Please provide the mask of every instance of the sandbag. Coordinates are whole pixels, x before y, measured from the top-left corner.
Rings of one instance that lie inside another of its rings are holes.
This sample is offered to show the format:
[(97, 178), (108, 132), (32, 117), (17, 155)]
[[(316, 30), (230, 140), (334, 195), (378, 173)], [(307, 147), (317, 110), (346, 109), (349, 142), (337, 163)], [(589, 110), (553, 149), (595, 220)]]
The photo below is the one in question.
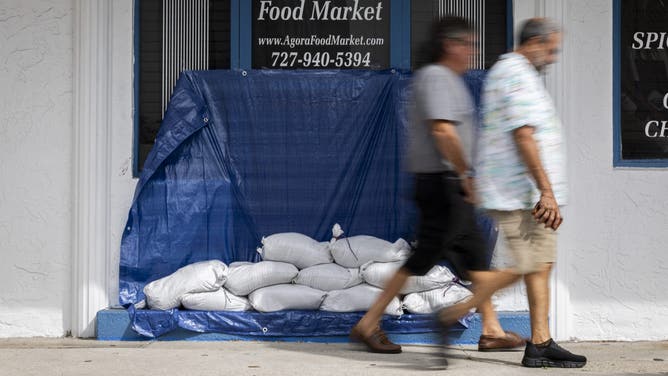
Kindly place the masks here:
[(417, 314), (428, 314), (436, 312), (441, 309), (458, 303), (471, 297), (472, 295), (471, 291), (464, 287), (456, 283), (452, 283), (445, 287), (427, 291), (409, 294), (404, 297), (402, 304), (404, 309), (409, 312)]
[[(375, 301), (382, 291), (381, 289), (367, 284), (361, 284), (347, 289), (330, 291), (325, 298), (320, 308), (322, 311), (341, 312), (350, 312), (367, 311)], [(387, 307), (385, 313), (389, 315), (398, 316), (404, 314), (398, 297), (394, 297), (391, 302)]]
[(328, 243), (320, 243), (305, 235), (297, 233), (278, 233), (262, 239), (263, 248), (257, 249), (264, 261), (277, 261), (289, 263), (295, 265), (298, 269), (303, 269), (314, 265), (332, 263), (332, 257), (329, 250)]
[(410, 252), (410, 246), (405, 240), (399, 239), (394, 243), (375, 237), (364, 235), (345, 237), (334, 240), (330, 243), (331, 253), (336, 263), (347, 268), (357, 268), (369, 262), (388, 262), (401, 261), (406, 259)]
[(290, 283), (297, 275), (299, 271), (294, 265), (288, 263), (271, 261), (262, 261), (257, 263), (243, 262), (235, 262), (230, 265), (227, 280), (224, 287), (233, 294), (239, 296), (246, 296), (257, 289), (273, 285)]
[(359, 269), (355, 268), (345, 268), (339, 265), (333, 263), (317, 265), (301, 270), (295, 279), (294, 283), (311, 287), (317, 289), (325, 291), (339, 290), (351, 287), (362, 283), (363, 281)]
[(326, 294), (324, 291), (314, 289), (306, 286), (291, 284), (283, 284), (263, 288), (253, 291), (248, 297), (251, 304), (255, 310), (262, 312), (272, 312), (286, 310), (318, 310)]
[(218, 260), (211, 260), (194, 263), (183, 267), (170, 275), (151, 282), (145, 286), (143, 290), (146, 297), (146, 301), (149, 308), (154, 309), (166, 310), (178, 307), (181, 303), (182, 296), (188, 293), (193, 293), (211, 291), (216, 291), (224, 284), (227, 276), (228, 270), (227, 266), (222, 262)]
[[(447, 286), (457, 279), (454, 274), (445, 266), (435, 265), (429, 272), (422, 276), (410, 276), (401, 290), (399, 294), (407, 294), (431, 290)], [(395, 262), (391, 263), (367, 263), (360, 268), (361, 274), (365, 282), (376, 287), (383, 288), (387, 282), (403, 264), (403, 262)]]
[(182, 305), (187, 309), (193, 310), (212, 311), (242, 311), (253, 310), (247, 298), (238, 296), (235, 295), (223, 288), (213, 292), (189, 293), (184, 295), (181, 300)]

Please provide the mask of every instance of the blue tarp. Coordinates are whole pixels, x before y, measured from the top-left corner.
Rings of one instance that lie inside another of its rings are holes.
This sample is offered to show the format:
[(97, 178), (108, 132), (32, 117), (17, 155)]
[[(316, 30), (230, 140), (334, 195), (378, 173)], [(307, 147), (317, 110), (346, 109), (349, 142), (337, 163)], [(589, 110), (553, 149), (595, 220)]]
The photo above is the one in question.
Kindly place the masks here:
[[(212, 332), (243, 336), (288, 337), (306, 337), (347, 336), (354, 325), (362, 316), (363, 312), (340, 313), (321, 311), (302, 311), (294, 310), (264, 313), (256, 312), (200, 311), (181, 310), (175, 309), (163, 311), (147, 310), (136, 310), (132, 305), (129, 310), (132, 317), (132, 328), (139, 334), (145, 337), (155, 338), (180, 328), (199, 333)], [(396, 334), (410, 334), (434, 332), (438, 329), (432, 315), (423, 315), (408, 314), (398, 317), (384, 315), (382, 326), (385, 331)], [(462, 330), (470, 325), (472, 316), (467, 316), (453, 330)]]
[[(226, 263), (237, 261), (258, 261), (257, 249), (262, 237), (281, 232), (300, 232), (320, 241), (330, 240), (332, 225), (339, 222), (348, 235), (371, 235), (392, 241), (400, 237), (412, 240), (415, 212), (412, 201), (410, 176), (402, 169), (402, 149), (406, 138), (409, 72), (395, 71), (189, 71), (181, 74), (153, 148), (144, 165), (122, 239), (120, 259), (120, 303), (127, 306), (144, 298), (142, 290), (146, 283), (170, 274), (182, 266), (202, 260), (219, 259)], [(467, 80), (475, 93), (482, 75), (473, 73)]]

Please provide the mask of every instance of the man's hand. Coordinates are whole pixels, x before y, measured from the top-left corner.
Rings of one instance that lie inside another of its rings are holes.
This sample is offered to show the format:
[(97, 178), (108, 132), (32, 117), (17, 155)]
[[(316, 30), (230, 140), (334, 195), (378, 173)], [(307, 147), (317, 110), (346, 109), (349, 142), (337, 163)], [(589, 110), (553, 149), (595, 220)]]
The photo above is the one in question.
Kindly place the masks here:
[(464, 200), (469, 203), (473, 205), (477, 205), (477, 198), (475, 193), (474, 182), (473, 178), (469, 176), (466, 176), (461, 178), (462, 189), (464, 193)]
[(558, 204), (553, 193), (542, 193), (539, 201), (536, 205), (532, 212), (535, 219), (540, 223), (544, 223), (546, 228), (549, 227), (556, 231), (563, 221), (563, 217), (561, 216)]

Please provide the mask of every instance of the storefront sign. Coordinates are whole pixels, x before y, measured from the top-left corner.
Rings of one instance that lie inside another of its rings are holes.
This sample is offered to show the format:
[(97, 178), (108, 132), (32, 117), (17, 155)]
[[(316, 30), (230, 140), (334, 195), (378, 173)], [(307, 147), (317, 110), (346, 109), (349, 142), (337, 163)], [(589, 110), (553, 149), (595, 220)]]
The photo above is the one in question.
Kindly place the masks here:
[(383, 69), (389, 67), (390, 53), (390, 0), (253, 0), (253, 21), (252, 68), (293, 69), (309, 68), (314, 69)]
[(619, 100), (621, 119), (621, 156), (624, 160), (647, 159), (668, 159), (668, 2), (660, 1), (647, 1), (623, 0), (621, 6), (621, 87)]

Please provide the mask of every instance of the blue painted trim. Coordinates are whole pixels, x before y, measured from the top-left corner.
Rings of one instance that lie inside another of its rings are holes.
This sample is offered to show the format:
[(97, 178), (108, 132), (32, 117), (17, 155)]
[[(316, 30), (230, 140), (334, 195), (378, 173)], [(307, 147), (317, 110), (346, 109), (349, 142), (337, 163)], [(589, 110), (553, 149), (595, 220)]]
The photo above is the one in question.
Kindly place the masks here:
[(230, 69), (238, 69), (239, 67), (239, 1), (241, 0), (231, 0), (230, 3)]
[[(627, 160), (621, 159), (621, 150), (619, 150), (619, 154), (615, 154), (613, 162), (613, 167), (641, 168), (664, 168), (668, 167), (668, 159), (647, 159)], [(619, 146), (613, 144), (613, 150), (614, 148)]]
[(239, 38), (239, 69), (249, 70), (251, 69), (252, 49), (252, 1), (240, 0), (239, 7), (239, 18), (238, 25), (239, 29), (238, 34)]
[(622, 159), (621, 120), (621, 23), (622, 5), (621, 0), (614, 0), (613, 5), (613, 75), (612, 79), (613, 85), (613, 167), (659, 168), (664, 168), (668, 167), (668, 159), (642, 159), (628, 160)]
[[(265, 336), (248, 336), (230, 335), (222, 333), (199, 333), (181, 329), (170, 332), (156, 339), (144, 337), (139, 335), (131, 329), (131, 318), (127, 310), (121, 309), (107, 309), (98, 312), (96, 320), (97, 340), (130, 341), (173, 341), (177, 340), (200, 341), (227, 341), (231, 340), (244, 341), (272, 341), (295, 342), (342, 343), (350, 342), (348, 336), (316, 336), (312, 337), (302, 336), (283, 337)], [(530, 336), (530, 322), (528, 312), (499, 312), (498, 317), (504, 329), (513, 331), (527, 338)], [(442, 341), (440, 335), (434, 332), (424, 333), (403, 334), (389, 333), (390, 339), (400, 344), (438, 344)], [(477, 313), (470, 323), (468, 329), (451, 332), (454, 344), (476, 344), (480, 335), (482, 324), (480, 317)]]
[(411, 67), (411, 50), (410, 46), (411, 30), (411, 7), (410, 0), (391, 0), (390, 5), (390, 67), (409, 70)]
[(132, 161), (132, 174), (133, 178), (139, 177), (139, 160), (140, 156), (139, 151), (140, 150), (139, 145), (140, 124), (139, 115), (139, 99), (140, 95), (139, 91), (140, 67), (140, 0), (134, 0), (133, 35), (133, 117), (133, 141), (132, 150), (133, 154)]
[(620, 66), (621, 62), (620, 58), (621, 48), (621, 0), (614, 0), (613, 5), (613, 75), (612, 79), (613, 85), (613, 167), (621, 166), (621, 130), (620, 97), (621, 83)]
[(411, 68), (411, 58), (412, 54), (411, 47), (411, 35), (412, 37), (411, 20), (412, 15), (411, 8), (411, 0), (404, 0), (404, 28), (403, 39), (404, 48), (403, 63), (402, 68), (407, 69), (407, 70)]
[(397, 42), (401, 36), (401, 30), (399, 29), (400, 21), (400, 13), (401, 9), (400, 4), (400, 0), (391, 0), (390, 5), (390, 67), (398, 67), (400, 62), (401, 54), (401, 50), (400, 52), (401, 44)]
[(506, 12), (506, 25), (507, 23), (506, 32), (506, 47), (507, 51), (512, 51), (514, 48), (514, 7), (513, 9), (514, 4), (513, 0), (506, 0), (507, 7)]

